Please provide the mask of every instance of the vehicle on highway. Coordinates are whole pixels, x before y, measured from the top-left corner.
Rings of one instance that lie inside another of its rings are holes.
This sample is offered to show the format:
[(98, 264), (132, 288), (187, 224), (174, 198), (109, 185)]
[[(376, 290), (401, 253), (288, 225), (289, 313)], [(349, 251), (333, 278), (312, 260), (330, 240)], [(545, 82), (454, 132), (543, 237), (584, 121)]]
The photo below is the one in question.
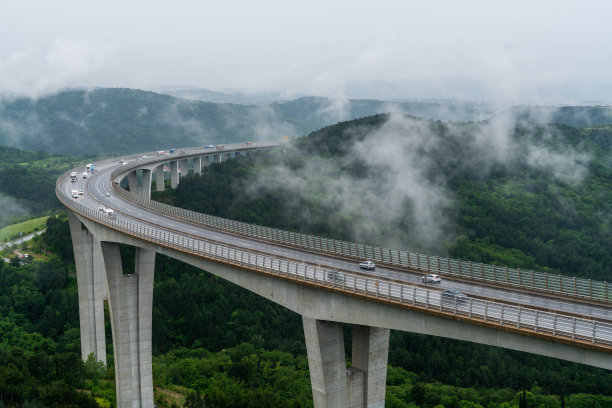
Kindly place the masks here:
[(252, 145), (252, 142), (247, 142), (244, 144), (248, 146)]
[(211, 149), (215, 147), (214, 145), (206, 145), (205, 144), (204, 149)]
[(78, 190), (74, 189), (72, 191), (71, 189), (71, 194), (73, 198), (79, 198), (79, 195)]
[(362, 269), (371, 270), (375, 270), (375, 263), (371, 261), (365, 261), (361, 263), (360, 262), (359, 267)]
[(327, 271), (326, 272), (326, 280), (329, 281), (342, 284), (345, 280), (344, 274), (341, 272), (337, 270), (329, 270)]
[(76, 182), (77, 176), (77, 172), (71, 172), (70, 177), (71, 182)]
[(161, 156), (166, 154), (165, 151), (157, 151), (157, 156)]
[(222, 150), (224, 149), (224, 145), (218, 145), (214, 148), (216, 148), (216, 150)]
[(443, 303), (454, 303), (456, 302), (458, 304), (467, 302), (468, 298), (467, 296), (458, 290), (453, 289), (443, 290), (441, 297)]
[(124, 164), (125, 164), (124, 160), (122, 159), (121, 158), (118, 162), (118, 163), (123, 165)]
[(88, 174), (87, 172), (83, 172), (82, 174), (82, 178), (85, 179), (87, 178)]
[(104, 208), (104, 213), (108, 216), (115, 216), (113, 209), (108, 208)]
[(99, 205), (99, 211), (105, 211), (105, 206), (103, 205)]
[(424, 283), (428, 283), (439, 284), (441, 283), (441, 279), (439, 275), (435, 274), (428, 274), (422, 277), (423, 284)]
[(83, 190), (79, 190), (78, 193), (78, 195), (84, 195), (84, 191)]

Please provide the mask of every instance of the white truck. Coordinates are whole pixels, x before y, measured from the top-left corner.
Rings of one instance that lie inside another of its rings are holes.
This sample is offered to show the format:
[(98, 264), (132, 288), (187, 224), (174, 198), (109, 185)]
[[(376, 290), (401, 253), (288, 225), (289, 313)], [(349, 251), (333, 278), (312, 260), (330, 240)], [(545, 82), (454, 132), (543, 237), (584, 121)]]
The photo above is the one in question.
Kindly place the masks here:
[(79, 198), (79, 191), (75, 189), (72, 189), (71, 192), (72, 197), (75, 198)]
[(71, 172), (70, 176), (71, 182), (76, 182), (77, 176), (77, 172), (73, 172), (75, 171)]
[(85, 179), (86, 179), (88, 174), (87, 172), (83, 172), (82, 174), (82, 178)]

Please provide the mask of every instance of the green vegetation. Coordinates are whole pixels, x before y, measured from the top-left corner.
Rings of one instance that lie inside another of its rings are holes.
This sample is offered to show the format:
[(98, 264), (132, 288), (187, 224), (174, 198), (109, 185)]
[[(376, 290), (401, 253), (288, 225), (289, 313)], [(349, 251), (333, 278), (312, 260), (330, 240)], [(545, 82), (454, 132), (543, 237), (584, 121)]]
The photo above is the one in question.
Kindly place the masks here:
[[(168, 95), (130, 89), (94, 89), (66, 91), (36, 99), (20, 98), (3, 100), (0, 104), (0, 145), (26, 149), (68, 154), (122, 154), (207, 144), (241, 142), (252, 139), (279, 140), (285, 135), (299, 136), (342, 120), (348, 120), (390, 111), (390, 102), (375, 100), (351, 100), (335, 101), (324, 98), (306, 97), (290, 101), (265, 104), (247, 104), (215, 103), (176, 98)], [(395, 101), (393, 110), (431, 119), (460, 122), (484, 120), (494, 113), (496, 108), (478, 103), (439, 100), (435, 101)], [(533, 121), (545, 119), (573, 126), (604, 126), (612, 123), (610, 107), (578, 107), (550, 108), (523, 107), (503, 113)]]
[[(243, 407), (313, 407), (300, 317), (266, 300), (208, 274), (169, 258), (158, 256), (156, 268), (154, 315), (154, 376), (156, 405), (162, 407), (182, 406)], [(0, 265), (0, 406), (64, 407), (79, 406), (114, 406), (114, 371), (110, 339), (107, 338), (109, 366), (106, 370), (90, 359), (85, 364), (80, 360), (76, 286), (74, 275), (66, 274), (69, 258), (54, 256), (47, 262)], [(561, 394), (569, 407), (611, 407), (612, 374), (560, 361), (459, 342), (393, 332), (388, 376), (387, 407), (518, 408), (524, 391), (528, 407), (562, 408)], [(65, 246), (67, 227), (65, 217), (50, 217), (43, 240), (53, 252)], [(345, 347), (350, 354), (350, 340)], [(346, 338), (350, 339), (350, 326)]]
[(69, 169), (92, 160), (96, 157), (92, 155), (72, 156), (65, 156), (35, 151), (28, 151), (7, 147), (0, 147), (0, 228), (43, 215), (48, 215), (59, 208), (60, 204), (55, 195), (55, 184), (59, 175)]
[[(387, 117), (379, 115), (326, 128), (297, 141), (295, 149), (237, 159), (207, 168), (201, 176), (186, 177), (175, 191), (158, 192), (155, 197), (185, 208), (229, 218), (341, 239), (349, 239), (376, 245), (422, 250), (464, 259), (530, 269), (552, 271), (569, 275), (612, 281), (612, 215), (608, 206), (612, 199), (612, 167), (609, 154), (612, 143), (612, 130), (605, 137), (600, 133), (561, 126), (549, 128), (516, 128), (508, 141), (508, 160), (487, 163), (476, 145), (460, 141), (473, 133), (484, 132), (482, 124), (456, 125), (410, 119), (410, 126), (425, 128), (430, 151), (419, 155), (421, 181), (411, 181), (396, 189), (381, 166), (354, 155), (353, 145), (370, 143), (369, 135), (383, 133)], [(421, 190), (430, 185), (437, 196), (420, 204), (433, 207), (440, 201), (438, 217), (426, 229), (418, 222), (425, 211), (418, 208), (419, 196), (409, 190), (418, 182)], [(566, 174), (559, 175), (556, 167), (545, 164), (552, 158), (569, 167)], [(529, 163), (529, 149), (535, 149), (543, 163)], [(426, 247), (422, 240), (433, 234), (442, 237)], [(400, 170), (390, 176), (396, 179), (411, 177)], [(409, 191), (398, 201), (399, 189)], [(395, 201), (399, 210), (386, 206)], [(556, 135), (542, 140), (544, 133)], [(436, 160), (440, 157), (454, 159)]]
[(22, 235), (26, 235), (30, 233), (38, 231), (44, 228), (48, 216), (33, 219), (19, 223), (10, 225), (6, 227), (0, 229), (0, 242), (4, 242), (12, 240), (18, 238)]
[[(354, 239), (360, 230), (367, 230), (365, 241), (374, 244), (395, 243), (395, 247), (412, 248), (411, 236), (416, 235), (414, 195), (406, 194), (394, 214), (373, 214), (378, 202), (390, 206), (394, 197), (402, 194), (401, 177), (393, 179), (398, 188), (386, 191), (387, 163), (376, 156), (378, 147), (387, 145), (391, 122), (410, 143), (393, 145), (401, 147), (402, 166), (411, 169), (409, 159), (418, 163), (419, 175), (454, 205), (442, 205), (437, 216), (450, 222), (437, 225), (440, 237), (424, 249), (463, 258), (610, 280), (612, 243), (610, 203), (612, 199), (612, 129), (604, 127), (579, 129), (563, 126), (519, 125), (512, 129), (501, 159), (490, 160), (470, 137), (491, 135), (489, 124), (449, 124), (403, 118), (395, 123), (383, 114), (322, 129), (277, 152), (235, 159), (207, 168), (201, 177), (185, 177), (177, 190), (158, 194), (158, 199), (221, 216), (343, 239)], [(313, 405), (300, 316), (205, 272), (158, 254), (156, 262), (153, 317), (155, 403), (161, 407), (309, 407)], [(106, 319), (108, 367), (80, 359), (77, 290), (72, 249), (66, 216), (50, 216), (46, 222), (47, 231), (30, 245), (46, 257), (0, 264), (0, 406), (114, 406), (114, 372), (110, 322)], [(418, 408), (612, 407), (612, 373), (563, 361), (464, 342), (394, 331), (391, 335), (386, 406)], [(77, 162), (89, 161), (90, 155), (68, 161), (60, 156), (0, 148), (0, 190), (33, 212), (51, 209), (42, 200), (51, 200), (57, 175)], [(79, 92), (57, 99), (69, 107), (81, 100), (85, 94)], [(123, 248), (124, 264), (133, 263), (133, 250)], [(338, 197), (358, 197), (351, 206), (342, 206)], [(362, 145), (374, 160), (358, 155), (355, 146)], [(350, 326), (345, 326), (346, 350), (350, 356)], [(413, 177), (407, 191), (422, 188)], [(134, 107), (119, 104), (112, 108), (128, 111)], [(94, 96), (92, 101), (100, 107), (105, 101)], [(377, 222), (383, 216), (392, 216), (389, 223)], [(558, 162), (569, 165), (560, 175)], [(20, 183), (28, 190), (18, 197)], [(353, 183), (366, 180), (367, 188)], [(436, 197), (427, 196), (432, 206)], [(354, 196), (345, 192), (354, 187)]]

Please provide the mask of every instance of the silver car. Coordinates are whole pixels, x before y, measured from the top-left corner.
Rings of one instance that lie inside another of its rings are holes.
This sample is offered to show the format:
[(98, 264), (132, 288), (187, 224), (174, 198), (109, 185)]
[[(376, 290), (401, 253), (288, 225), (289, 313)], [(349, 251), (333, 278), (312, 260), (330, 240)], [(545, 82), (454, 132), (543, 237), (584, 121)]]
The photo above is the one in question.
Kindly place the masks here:
[(441, 279), (439, 275), (435, 274), (428, 274), (424, 276), (423, 277), (422, 279), (423, 283), (441, 284)]
[(365, 261), (361, 263), (360, 262), (359, 267), (362, 269), (371, 270), (375, 270), (375, 263), (371, 261)]

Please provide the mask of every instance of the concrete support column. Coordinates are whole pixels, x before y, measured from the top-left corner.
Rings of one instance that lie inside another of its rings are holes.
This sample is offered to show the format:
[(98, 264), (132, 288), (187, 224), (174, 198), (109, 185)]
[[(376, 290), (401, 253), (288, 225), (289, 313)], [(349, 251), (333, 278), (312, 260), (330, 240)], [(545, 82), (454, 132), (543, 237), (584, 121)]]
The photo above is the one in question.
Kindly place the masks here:
[(134, 170), (128, 174), (128, 183), (130, 191), (131, 192), (135, 194), (140, 194), (140, 187), (138, 181), (138, 177), (137, 170)]
[(66, 208), (73, 246), (77, 277), (79, 309), (79, 318), (81, 341), (81, 352), (83, 360), (87, 360), (88, 356), (93, 353), (96, 361), (101, 361), (106, 365), (106, 354), (104, 324), (104, 304), (105, 290), (104, 279), (105, 273), (101, 255), (100, 243), (88, 230), (84, 228), (76, 215), (70, 210)]
[(350, 404), (350, 408), (385, 408), (385, 398), (387, 367), (390, 330), (365, 326), (353, 325), (352, 352), (352, 362), (351, 373), (348, 377), (348, 384)]
[(136, 248), (136, 260), (135, 275), (123, 275), (119, 244), (102, 242), (101, 246), (107, 273), (107, 282), (114, 349), (117, 407), (154, 407), (152, 369), (152, 310), (155, 251)]
[(198, 174), (199, 175), (201, 174), (202, 162), (202, 158), (200, 157), (195, 157), (193, 160), (194, 174)]
[(180, 171), (181, 169), (180, 177), (184, 177), (188, 175), (189, 170), (188, 166), (188, 162), (187, 159), (184, 159), (179, 161)]
[(208, 166), (210, 162), (210, 156), (206, 155), (208, 156), (202, 156), (201, 161), (201, 167), (203, 168)]
[(165, 181), (164, 177), (163, 164), (155, 168), (156, 191), (164, 191), (165, 187)]
[(140, 194), (144, 197), (150, 199), (151, 195), (152, 170), (144, 169), (142, 171), (142, 178), (141, 182), (142, 182)]
[(176, 161), (170, 161), (170, 168), (171, 176), (170, 180), (171, 182), (171, 188), (175, 188), (178, 186), (179, 182), (178, 166), (178, 162)]
[(348, 396), (345, 355), (342, 326), (340, 323), (331, 322), (318, 320), (302, 316), (307, 350), (314, 405), (315, 408), (348, 407)]
[(214, 156), (213, 154), (213, 163), (220, 163), (222, 161), (221, 156), (223, 155), (219, 154), (215, 154)]

